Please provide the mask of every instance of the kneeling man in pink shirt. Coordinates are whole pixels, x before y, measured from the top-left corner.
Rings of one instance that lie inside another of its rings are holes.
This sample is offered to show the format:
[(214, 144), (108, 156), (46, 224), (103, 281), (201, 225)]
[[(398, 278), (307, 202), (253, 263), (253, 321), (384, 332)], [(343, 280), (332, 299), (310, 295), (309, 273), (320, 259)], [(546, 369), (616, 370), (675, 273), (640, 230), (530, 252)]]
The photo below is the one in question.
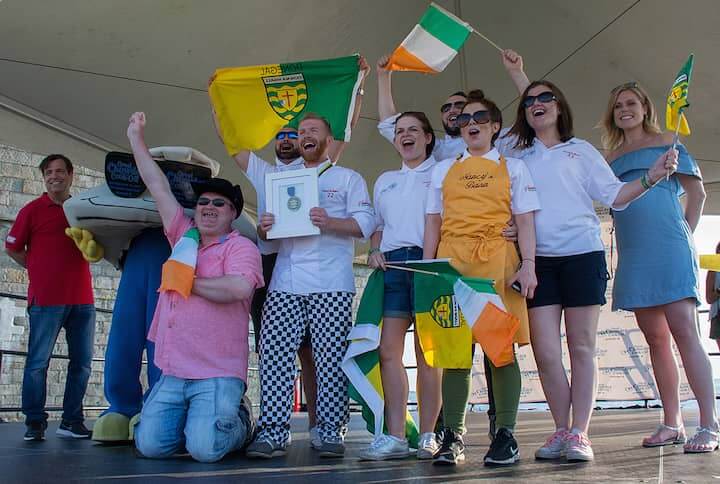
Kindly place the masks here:
[(135, 442), (139, 453), (148, 458), (167, 458), (184, 448), (199, 462), (216, 462), (229, 452), (241, 448), (252, 435), (252, 420), (248, 401), (244, 397), (247, 387), (249, 306), (255, 289), (264, 285), (259, 252), (255, 244), (232, 230), (231, 223), (242, 212), (243, 196), (239, 187), (219, 178), (191, 185), (197, 197), (194, 220), (187, 216), (173, 195), (166, 177), (149, 153), (144, 140), (145, 113), (134, 113), (130, 119), (127, 133), (140, 175), (154, 199), (173, 253), (164, 267), (159, 299), (148, 338), (155, 342), (155, 363), (164, 373), (147, 398), (135, 431)]

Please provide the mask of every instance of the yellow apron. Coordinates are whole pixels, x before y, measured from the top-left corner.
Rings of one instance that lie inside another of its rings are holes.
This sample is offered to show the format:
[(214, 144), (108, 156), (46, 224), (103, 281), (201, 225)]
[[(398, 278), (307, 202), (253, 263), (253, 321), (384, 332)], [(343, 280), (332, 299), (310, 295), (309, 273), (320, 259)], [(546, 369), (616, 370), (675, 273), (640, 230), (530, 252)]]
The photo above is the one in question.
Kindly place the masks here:
[(449, 170), (443, 182), (443, 212), (440, 241), (437, 253), (437, 258), (451, 258), (451, 265), (464, 276), (494, 279), (496, 291), (506, 306), (506, 310), (519, 319), (521, 325), (515, 336), (515, 343), (529, 344), (529, 329), (527, 308), (525, 299), (506, 285), (506, 281), (517, 271), (520, 260), (514, 243), (504, 240), (502, 231), (512, 217), (510, 179), (505, 158), (501, 156), (499, 163), (482, 157), (472, 156), (462, 161), (457, 161)]

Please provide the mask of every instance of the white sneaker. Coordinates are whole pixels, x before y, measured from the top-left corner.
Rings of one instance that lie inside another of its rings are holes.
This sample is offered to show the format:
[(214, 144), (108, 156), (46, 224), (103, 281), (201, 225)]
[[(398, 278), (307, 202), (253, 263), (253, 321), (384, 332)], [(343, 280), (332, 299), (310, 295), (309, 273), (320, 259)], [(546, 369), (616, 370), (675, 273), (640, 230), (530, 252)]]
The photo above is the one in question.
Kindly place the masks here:
[(567, 430), (563, 429), (557, 431), (548, 437), (544, 445), (535, 451), (535, 459), (557, 459), (565, 455), (566, 445), (566, 441), (569, 434)]
[(594, 458), (594, 454), (590, 441), (585, 433), (576, 434), (571, 432), (567, 437), (566, 442), (566, 459), (571, 462), (576, 461), (592, 461)]
[(417, 455), (417, 459), (421, 460), (425, 460), (432, 459), (438, 451), (440, 447), (436, 434), (433, 432), (428, 432), (420, 435), (418, 441)]
[(314, 425), (309, 431), (310, 444), (312, 448), (318, 450), (322, 445), (322, 440), (320, 436), (318, 427)]
[(407, 458), (410, 454), (408, 443), (406, 439), (402, 439), (389, 435), (382, 434), (376, 437), (369, 447), (360, 454), (360, 460), (367, 460), (378, 461), (382, 460)]

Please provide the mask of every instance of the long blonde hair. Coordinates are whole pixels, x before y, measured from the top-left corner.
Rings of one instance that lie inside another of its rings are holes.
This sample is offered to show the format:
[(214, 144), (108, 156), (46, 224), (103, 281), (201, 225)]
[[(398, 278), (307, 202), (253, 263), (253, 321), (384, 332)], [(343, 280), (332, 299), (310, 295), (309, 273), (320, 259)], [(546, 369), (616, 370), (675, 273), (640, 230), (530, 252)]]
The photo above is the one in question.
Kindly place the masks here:
[(656, 109), (652, 101), (645, 90), (636, 81), (618, 86), (611, 91), (606, 110), (598, 126), (602, 129), (602, 135), (601, 139), (604, 148), (611, 151), (617, 149), (623, 144), (625, 139), (623, 130), (616, 126), (614, 119), (614, 111), (615, 105), (620, 94), (625, 91), (632, 91), (638, 98), (647, 111), (642, 124), (643, 129), (646, 133), (657, 134), (662, 132), (658, 123)]

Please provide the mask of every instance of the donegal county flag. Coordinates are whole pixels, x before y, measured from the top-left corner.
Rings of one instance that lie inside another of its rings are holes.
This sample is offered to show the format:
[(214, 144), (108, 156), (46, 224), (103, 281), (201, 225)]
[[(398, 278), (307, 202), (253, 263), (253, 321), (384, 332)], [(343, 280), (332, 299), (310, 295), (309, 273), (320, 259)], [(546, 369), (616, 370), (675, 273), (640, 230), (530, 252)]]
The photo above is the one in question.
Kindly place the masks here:
[(285, 125), (296, 126), (304, 115), (311, 112), (327, 118), (332, 128), (334, 139), (349, 141), (351, 133), (351, 121), (361, 77), (358, 65), (358, 55), (335, 59), (219, 69), (214, 72), (209, 88), (209, 94), (217, 119), (219, 131), (228, 151), (232, 155), (242, 150), (263, 148)]
[[(341, 366), (350, 381), (349, 396), (362, 406), (362, 414), (369, 431), (377, 435), (387, 431), (384, 421), (384, 396), (380, 369), (379, 348), (382, 324), (384, 288), (384, 271), (376, 270), (370, 277), (363, 293), (357, 314), (356, 323), (348, 335), (349, 345)], [(412, 417), (408, 412), (406, 418), (406, 436), (411, 447), (417, 447), (418, 430)]]
[(454, 284), (461, 275), (446, 261), (436, 261), (432, 262), (409, 262), (402, 266), (415, 270), (414, 277), (414, 290), (416, 329), (425, 360), (431, 366), (437, 368), (470, 368), (472, 364), (471, 348), (472, 344), (472, 333), (466, 322), (454, 293)]
[(686, 136), (690, 134), (690, 129), (686, 118), (682, 111), (689, 106), (688, 97), (688, 89), (691, 78), (694, 58), (693, 54), (690, 54), (689, 58), (678, 74), (672, 86), (667, 99), (666, 110), (666, 129)]
[(186, 300), (189, 296), (192, 289), (200, 239), (200, 235), (197, 228), (191, 228), (177, 241), (173, 248), (170, 256), (162, 267), (161, 283), (159, 291), (169, 291), (173, 290), (179, 292)]
[(438, 5), (431, 3), (419, 22), (391, 55), (386, 69), (401, 71), (416, 71), (428, 73), (437, 73), (443, 71), (455, 57), (473, 29), (470, 25)]

